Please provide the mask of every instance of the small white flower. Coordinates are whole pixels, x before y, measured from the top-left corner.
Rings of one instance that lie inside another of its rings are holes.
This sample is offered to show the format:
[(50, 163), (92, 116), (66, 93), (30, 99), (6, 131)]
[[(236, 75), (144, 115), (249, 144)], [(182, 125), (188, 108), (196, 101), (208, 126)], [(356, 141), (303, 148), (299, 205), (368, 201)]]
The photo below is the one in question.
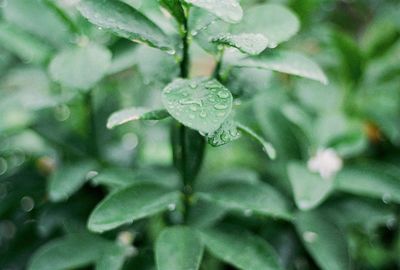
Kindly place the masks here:
[(314, 157), (311, 158), (308, 162), (308, 169), (312, 172), (319, 173), (322, 178), (327, 180), (331, 179), (342, 169), (343, 163), (342, 159), (338, 155), (336, 151), (330, 148), (326, 149), (319, 149)]

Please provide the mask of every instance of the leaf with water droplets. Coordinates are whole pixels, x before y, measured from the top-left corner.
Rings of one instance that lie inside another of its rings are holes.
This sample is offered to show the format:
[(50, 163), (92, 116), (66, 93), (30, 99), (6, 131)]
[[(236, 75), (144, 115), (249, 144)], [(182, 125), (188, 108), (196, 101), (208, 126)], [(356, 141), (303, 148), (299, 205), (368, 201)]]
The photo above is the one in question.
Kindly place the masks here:
[(241, 137), (241, 133), (240, 133), (236, 124), (232, 119), (228, 118), (221, 126), (219, 129), (214, 132), (207, 134), (208, 143), (214, 147), (221, 146), (238, 139)]
[(190, 80), (182, 79), (176, 79), (165, 88), (162, 95), (163, 104), (174, 118), (186, 126), (204, 133), (211, 133), (217, 130), (229, 115), (232, 109), (232, 102), (233, 98), (229, 90), (217, 81), (213, 79), (198, 78)]
[(344, 235), (334, 224), (318, 211), (314, 210), (315, 211), (306, 211), (300, 212), (296, 215), (295, 222), (296, 228), (299, 235), (308, 251), (321, 268), (327, 270), (336, 270), (351, 269), (347, 243)]
[(179, 226), (168, 228), (163, 230), (157, 240), (155, 249), (157, 266), (157, 270), (195, 270), (199, 269), (203, 253), (203, 245), (195, 231), (187, 227)]
[(240, 123), (237, 123), (238, 129), (242, 131), (247, 135), (251, 137), (260, 143), (263, 147), (264, 152), (272, 159), (276, 159), (277, 154), (275, 149), (272, 144), (268, 142), (254, 131), (250, 128)]
[(247, 34), (238, 34), (237, 35), (231, 34), (221, 34), (215, 37), (211, 38), (212, 42), (223, 45), (233, 47), (238, 49), (242, 52), (247, 54), (254, 55), (260, 54), (262, 52), (267, 48), (268, 44), (268, 39), (261, 34)]
[(106, 48), (96, 44), (92, 43), (82, 47), (68, 48), (61, 52), (52, 59), (49, 68), (50, 74), (53, 79), (65, 86), (85, 90), (90, 89), (106, 75), (108, 69), (111, 64), (111, 52)]
[(124, 224), (162, 212), (168, 209), (169, 205), (178, 204), (180, 199), (180, 193), (158, 185), (147, 183), (142, 183), (140, 184), (136, 184), (113, 193), (100, 202), (91, 214), (88, 223), (88, 228), (93, 231), (97, 232), (101, 232), (113, 229)]
[(300, 53), (291, 52), (287, 51), (271, 52), (267, 51), (257, 56), (241, 58), (233, 60), (233, 65), (239, 67), (248, 67), (272, 70), (284, 73), (295, 75), (306, 78), (318, 81), (324, 84), (328, 84), (328, 79), (320, 67), (313, 61), (304, 55)]
[(284, 6), (275, 4), (261, 4), (252, 7), (245, 12), (243, 19), (240, 24), (234, 25), (234, 33), (256, 33), (264, 35), (268, 39), (269, 43), (268, 46), (272, 48), (283, 42), (288, 40), (299, 31), (300, 23), (295, 14)]
[(88, 19), (92, 23), (97, 26), (105, 29), (119, 36), (135, 41), (139, 41), (160, 49), (170, 52), (174, 52), (175, 49), (171, 40), (158, 26), (144, 15), (132, 7), (119, 1), (111, 0), (82, 0), (79, 5), (78, 8), (82, 15)]
[(296, 204), (300, 210), (308, 210), (313, 208), (317, 206), (322, 203), (332, 189), (333, 187), (333, 181), (322, 179), (319, 174), (312, 173), (308, 170), (305, 164), (295, 163), (290, 163), (288, 166), (288, 174), (292, 187)]
[(168, 112), (164, 109), (154, 110), (149, 109), (140, 107), (136, 107), (134, 108), (130, 108), (121, 110), (114, 113), (109, 117), (107, 124), (107, 128), (110, 129), (128, 122), (138, 120), (162, 120), (170, 116)]
[(219, 1), (211, 0), (183, 0), (187, 3), (200, 8), (204, 9), (220, 18), (225, 21), (231, 23), (238, 23), (242, 19), (243, 15), (243, 11), (240, 5), (237, 0), (217, 0)]
[(291, 219), (291, 213), (286, 199), (270, 185), (263, 183), (249, 184), (251, 183), (243, 183), (231, 182), (228, 184), (226, 183), (218, 185), (212, 189), (207, 191), (197, 193), (198, 196), (205, 200), (213, 202), (221, 206), (231, 210), (241, 211), (246, 214), (249, 210), (252, 213), (268, 216), (278, 217), (285, 219)]
[(263, 239), (241, 228), (221, 226), (216, 228), (206, 229), (201, 231), (201, 237), (208, 251), (215, 256), (223, 261), (232, 265), (242, 270), (279, 270), (283, 269), (280, 265), (278, 256), (275, 250)]

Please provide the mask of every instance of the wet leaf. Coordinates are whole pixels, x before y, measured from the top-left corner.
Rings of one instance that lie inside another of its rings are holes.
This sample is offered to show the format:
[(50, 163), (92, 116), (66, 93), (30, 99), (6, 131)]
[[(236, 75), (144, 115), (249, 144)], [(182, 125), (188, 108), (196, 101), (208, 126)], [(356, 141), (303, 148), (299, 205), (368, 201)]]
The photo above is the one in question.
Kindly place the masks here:
[(215, 43), (236, 48), (240, 50), (241, 52), (252, 55), (257, 55), (264, 51), (268, 46), (268, 39), (261, 34), (239, 34), (235, 35), (231, 34), (221, 34), (212, 38), (211, 41)]
[(112, 0), (84, 0), (79, 4), (78, 8), (82, 15), (87, 18), (90, 22), (115, 34), (124, 38), (145, 43), (153, 47), (156, 47), (174, 54), (175, 50), (171, 41), (165, 33), (153, 22), (137, 10), (130, 6), (121, 2)]
[(236, 124), (236, 122), (231, 119), (227, 119), (221, 126), (219, 129), (214, 132), (207, 135), (208, 143), (214, 147), (221, 146), (238, 139), (241, 137), (241, 133), (240, 133)]
[(204, 133), (210, 133), (216, 131), (230, 114), (232, 107), (232, 102), (233, 98), (229, 90), (217, 81), (213, 79), (198, 78), (198, 79), (187, 80), (183, 79), (176, 79), (163, 90), (163, 96), (162, 96), (164, 105), (170, 114), (178, 121), (186, 126)]

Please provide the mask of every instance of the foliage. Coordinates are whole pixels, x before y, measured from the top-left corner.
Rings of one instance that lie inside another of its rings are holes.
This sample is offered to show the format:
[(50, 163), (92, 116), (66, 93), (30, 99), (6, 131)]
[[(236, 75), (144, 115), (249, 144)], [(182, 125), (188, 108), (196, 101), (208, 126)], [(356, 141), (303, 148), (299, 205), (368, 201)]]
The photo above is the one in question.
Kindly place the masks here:
[(395, 1), (235, 0), (0, 0), (0, 269), (57, 270), (82, 269), (113, 270), (137, 269), (146, 270), (220, 270), (225, 269), (266, 270), (291, 269), (295, 270), (396, 269), (400, 266), (400, 194), (400, 76), (400, 5)]

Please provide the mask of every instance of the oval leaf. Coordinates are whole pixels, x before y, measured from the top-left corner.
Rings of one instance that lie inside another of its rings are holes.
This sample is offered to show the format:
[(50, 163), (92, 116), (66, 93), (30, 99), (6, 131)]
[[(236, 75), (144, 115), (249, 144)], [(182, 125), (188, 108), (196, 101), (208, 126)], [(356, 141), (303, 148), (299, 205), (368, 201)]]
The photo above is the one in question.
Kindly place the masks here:
[(239, 230), (228, 228), (221, 228), (217, 229), (213, 229), (203, 230), (201, 233), (202, 239), (208, 250), (215, 256), (239, 269), (246, 270), (275, 270), (282, 269), (279, 263), (277, 254), (269, 244), (261, 238), (241, 229)]
[(229, 115), (232, 109), (232, 102), (233, 98), (229, 90), (217, 81), (213, 79), (212, 80), (202, 78), (200, 79), (185, 80), (183, 79), (176, 79), (163, 90), (163, 102), (169, 113), (177, 120), (186, 126), (204, 133), (210, 133), (217, 130)]
[(99, 204), (92, 213), (89, 219), (88, 224), (89, 229), (96, 232), (101, 232), (113, 229), (119, 226), (145, 217), (150, 216), (168, 209), (170, 205), (175, 205), (179, 202), (180, 196), (179, 192), (172, 192), (164, 187), (152, 184), (139, 184), (128, 187), (110, 195)]
[(131, 121), (140, 120), (161, 120), (166, 118), (169, 117), (169, 113), (165, 110), (164, 109), (156, 110), (152, 110), (145, 108), (129, 108), (113, 113), (109, 118), (107, 124), (107, 129), (111, 129), (115, 127), (126, 123)]
[(308, 211), (306, 212), (301, 212), (296, 215), (296, 227), (301, 239), (309, 252), (321, 268), (325, 270), (338, 270), (351, 269), (349, 260), (348, 247), (343, 234), (324, 216), (314, 211)]
[(200, 8), (204, 9), (220, 18), (225, 21), (231, 23), (238, 23), (242, 19), (243, 15), (243, 11), (240, 5), (237, 0), (220, 0), (216, 1), (210, 0), (183, 0), (187, 3)]
[(257, 55), (264, 51), (268, 46), (268, 39), (261, 34), (239, 34), (235, 35), (229, 34), (221, 34), (212, 38), (211, 41), (215, 43), (236, 48), (242, 52), (248, 54), (253, 55)]
[(214, 132), (207, 135), (208, 143), (213, 146), (216, 147), (221, 146), (238, 139), (241, 137), (241, 133), (240, 133), (236, 124), (232, 119), (227, 119), (221, 126), (219, 129)]
[(253, 33), (262, 34), (269, 40), (269, 47), (272, 48), (283, 42), (288, 40), (298, 32), (301, 24), (295, 14), (285, 7), (277, 4), (263, 4), (254, 6), (246, 11), (242, 20), (241, 23), (234, 26), (235, 33)]
[(251, 184), (247, 183), (237, 183), (231, 182), (228, 184), (221, 184), (208, 191), (199, 193), (197, 195), (206, 200), (214, 202), (229, 209), (240, 211), (246, 214), (249, 213), (254, 213), (267, 216), (271, 216), (286, 219), (290, 219), (291, 215), (289, 207), (284, 197), (272, 187), (264, 183)]
[(105, 76), (111, 63), (111, 54), (109, 50), (93, 43), (82, 47), (70, 48), (63, 51), (54, 57), (50, 64), (49, 69), (51, 77), (56, 81), (65, 86), (85, 90), (92, 88)]
[(153, 22), (141, 13), (132, 7), (119, 1), (111, 0), (82, 0), (78, 7), (79, 10), (83, 16), (87, 18), (90, 22), (117, 35), (134, 41), (138, 40), (149, 45), (172, 53), (175, 52), (174, 47), (166, 34)]
[(157, 240), (155, 249), (156, 251), (157, 270), (195, 270), (199, 269), (203, 253), (203, 245), (197, 236), (195, 231), (185, 227), (174, 227), (165, 229), (160, 235)]
[(292, 163), (288, 165), (288, 171), (289, 179), (291, 183), (293, 191), (296, 204), (301, 210), (306, 210), (311, 209), (319, 205), (327, 196), (333, 187), (333, 181), (328, 180), (324, 179), (317, 174), (312, 173), (308, 170), (306, 166), (298, 163)]
[(240, 67), (248, 67), (272, 70), (302, 77), (318, 81), (324, 84), (328, 84), (328, 79), (322, 70), (317, 64), (307, 57), (302, 54), (286, 51), (281, 51), (279, 52), (266, 52), (257, 56), (238, 59), (234, 61), (233, 65)]

